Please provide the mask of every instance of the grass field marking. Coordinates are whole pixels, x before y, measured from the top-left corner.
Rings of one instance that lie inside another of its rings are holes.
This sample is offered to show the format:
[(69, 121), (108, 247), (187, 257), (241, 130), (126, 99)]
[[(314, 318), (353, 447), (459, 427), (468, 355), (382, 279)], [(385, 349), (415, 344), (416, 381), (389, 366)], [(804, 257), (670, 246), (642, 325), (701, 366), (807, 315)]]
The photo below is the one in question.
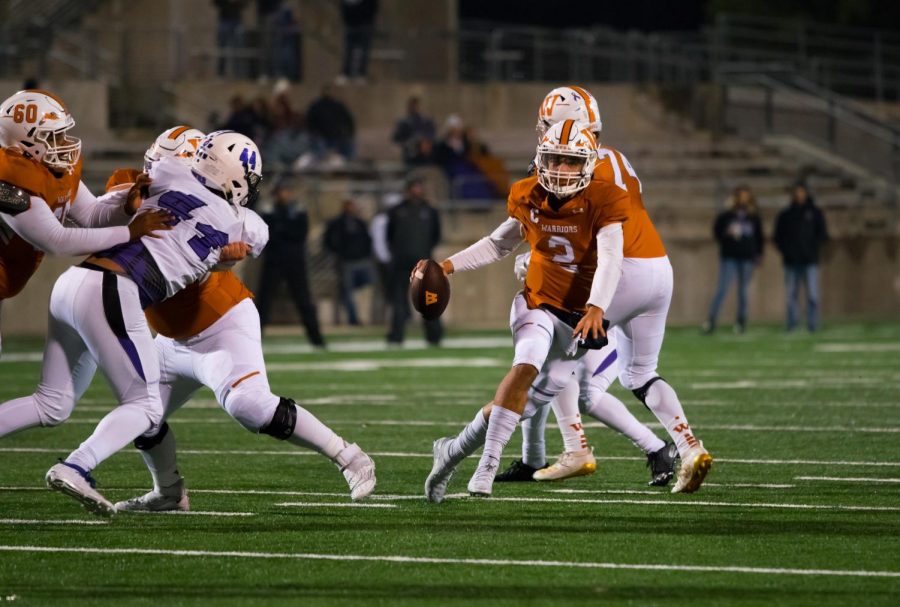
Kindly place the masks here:
[(378, 503), (350, 502), (283, 502), (273, 504), (279, 507), (322, 507), (355, 508), (397, 508), (396, 504)]
[(17, 519), (5, 518), (0, 520), (0, 524), (7, 525), (96, 525), (104, 525), (109, 524), (109, 520), (94, 520), (72, 519)]
[(629, 490), (607, 489), (590, 490), (584, 489), (544, 489), (544, 492), (548, 493), (567, 494), (598, 494), (621, 495), (652, 495), (659, 496), (661, 491), (662, 490)]
[(126, 515), (137, 514), (161, 514), (179, 516), (198, 516), (221, 517), (247, 517), (256, 516), (256, 513), (250, 512), (216, 511), (200, 511), (190, 510), (188, 511), (174, 510), (168, 511), (128, 511)]
[(265, 368), (270, 374), (282, 372), (323, 371), (350, 372), (372, 372), (387, 369), (426, 368), (466, 368), (509, 367), (509, 361), (504, 359), (483, 357), (461, 358), (443, 358), (389, 359), (353, 359), (329, 361), (303, 362), (268, 363)]
[(793, 480), (812, 481), (843, 482), (856, 483), (900, 483), (900, 478), (884, 478), (862, 477), (827, 477), (805, 476), (796, 476)]
[(823, 343), (814, 345), (814, 351), (824, 353), (850, 353), (859, 352), (863, 353), (870, 352), (874, 353), (891, 352), (900, 352), (900, 344), (896, 343)]
[(142, 548), (117, 548), (61, 547), (25, 545), (0, 545), (1, 552), (117, 555), (132, 555), (272, 559), (316, 560), (345, 562), (350, 561), (360, 561), (431, 565), (468, 565), (481, 566), (561, 568), (610, 570), (642, 570), (676, 572), (731, 573), (758, 575), (827, 576), (845, 577), (900, 578), (900, 571), (808, 569), (767, 567), (684, 565), (641, 563), (580, 562), (566, 561), (416, 557), (396, 555), (364, 555), (231, 551), (173, 550)]
[(551, 503), (617, 504), (646, 505), (720, 507), (739, 508), (788, 509), (887, 512), (900, 512), (900, 507), (882, 506), (865, 506), (830, 504), (807, 504), (771, 503), (698, 501), (700, 500), (681, 501), (676, 499), (666, 500), (610, 499), (566, 499), (531, 497), (503, 497), (493, 496), (488, 499), (495, 501)]
[[(900, 467), (900, 462), (807, 460), (801, 459), (783, 460), (744, 459), (715, 457), (716, 463), (767, 465), (861, 466), (882, 467)], [(179, 450), (179, 454), (190, 455), (236, 455), (259, 456), (288, 456), (321, 457), (317, 452), (286, 448), (282, 450), (232, 450), (210, 449), (189, 449)], [(373, 457), (388, 457), (433, 459), (433, 453), (394, 452), (390, 451), (373, 451), (368, 454)], [(35, 453), (56, 454), (60, 453), (60, 448), (26, 447), (0, 447), (0, 453)], [(638, 456), (603, 456), (603, 460), (614, 461), (638, 461), (645, 462), (647, 458)], [(515, 458), (514, 454), (510, 453), (506, 458)]]

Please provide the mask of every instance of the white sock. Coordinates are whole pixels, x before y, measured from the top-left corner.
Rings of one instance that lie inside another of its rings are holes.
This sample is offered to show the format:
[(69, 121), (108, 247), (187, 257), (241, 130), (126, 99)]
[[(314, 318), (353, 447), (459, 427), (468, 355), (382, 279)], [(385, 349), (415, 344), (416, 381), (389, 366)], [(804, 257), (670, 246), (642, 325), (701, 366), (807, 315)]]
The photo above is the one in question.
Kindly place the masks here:
[(74, 464), (89, 472), (95, 468), (103, 461), (129, 444), (136, 438), (144, 433), (150, 428), (151, 424), (144, 407), (132, 404), (124, 404), (115, 408), (100, 421), (93, 434), (64, 460), (68, 463)]
[(616, 397), (608, 393), (603, 393), (591, 403), (585, 407), (585, 413), (628, 438), (639, 448), (647, 454), (657, 451), (665, 446), (665, 442), (657, 437), (649, 428), (634, 417), (623, 403)]
[(32, 396), (28, 396), (9, 401), (0, 405), (0, 438), (24, 429), (35, 427), (41, 425), (41, 420), (37, 406)]
[(308, 411), (296, 404), (297, 420), (292, 435), (286, 440), (292, 444), (317, 451), (332, 460), (348, 445), (345, 441)]
[(484, 444), (488, 423), (484, 416), (483, 410), (480, 408), (471, 422), (465, 426), (463, 430), (458, 434), (449, 446), (449, 454), (452, 459), (457, 462), (461, 461), (473, 453)]
[(583, 428), (578, 403), (580, 387), (577, 380), (572, 378), (561, 392), (557, 394), (555, 398), (551, 403), (562, 437), (565, 452), (578, 452), (587, 448), (587, 441)]
[(646, 400), (646, 405), (664, 426), (675, 443), (680, 455), (684, 457), (687, 452), (693, 448), (699, 447), (699, 442), (694, 436), (677, 395), (672, 387), (662, 379), (654, 382), (647, 391)]
[(491, 467), (496, 471), (503, 450), (513, 433), (520, 418), (520, 414), (499, 406), (495, 404), (492, 409), (486, 432), (483, 452), (479, 464), (479, 468)]
[(526, 465), (537, 469), (543, 466), (547, 463), (545, 442), (545, 431), (546, 421), (550, 411), (550, 407), (544, 406), (538, 408), (533, 416), (521, 421), (522, 435), (522, 460)]
[(138, 449), (152, 476), (154, 484), (154, 490), (158, 492), (165, 492), (165, 489), (171, 487), (179, 482), (182, 478), (177, 469), (177, 463), (176, 442), (174, 434), (169, 427), (165, 426), (165, 434), (161, 439), (159, 443), (147, 449)]

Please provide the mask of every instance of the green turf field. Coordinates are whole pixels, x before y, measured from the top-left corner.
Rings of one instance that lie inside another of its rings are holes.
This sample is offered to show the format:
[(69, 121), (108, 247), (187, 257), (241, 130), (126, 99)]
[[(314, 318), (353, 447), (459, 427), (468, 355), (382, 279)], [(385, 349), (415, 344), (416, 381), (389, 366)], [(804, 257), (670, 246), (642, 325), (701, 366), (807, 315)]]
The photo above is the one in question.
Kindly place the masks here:
[[(265, 342), (274, 392), (292, 397), (374, 456), (379, 469), (376, 497), (351, 508), (342, 476), (326, 459), (242, 430), (204, 393), (170, 421), (181, 448), (181, 470), (188, 482), (193, 515), (119, 515), (110, 522), (90, 516), (69, 499), (43, 488), (43, 475), (56, 459), (76, 447), (113, 403), (99, 378), (66, 426), (35, 429), (0, 440), (0, 605), (182, 605), (475, 605), (899, 605), (900, 594), (900, 324), (833, 326), (816, 335), (784, 335), (774, 328), (754, 328), (745, 336), (700, 337), (694, 329), (671, 330), (659, 370), (678, 390), (692, 425), (717, 460), (704, 488), (694, 495), (671, 495), (666, 488), (649, 488), (643, 457), (628, 441), (601, 427), (588, 429), (599, 458), (597, 475), (558, 484), (496, 485), (493, 499), (452, 498), (438, 505), (424, 503), (421, 486), (431, 466), (431, 442), (458, 430), (490, 396), (512, 357), (502, 332), (450, 336), (482, 339), (430, 350), (377, 351), (380, 341), (345, 337), (328, 353), (298, 352), (297, 339), (279, 338)], [(4, 338), (0, 375), (0, 400), (31, 393), (39, 375), (40, 343)], [(137, 453), (130, 449), (111, 458), (96, 470), (100, 490), (115, 501), (146, 490), (150, 480)], [(470, 457), (449, 486), (452, 493), (462, 493), (476, 462)], [(656, 422), (631, 395), (617, 386), (614, 391), (641, 420)], [(551, 423), (547, 447), (555, 454), (561, 443)], [(505, 455), (518, 458), (518, 434)]]

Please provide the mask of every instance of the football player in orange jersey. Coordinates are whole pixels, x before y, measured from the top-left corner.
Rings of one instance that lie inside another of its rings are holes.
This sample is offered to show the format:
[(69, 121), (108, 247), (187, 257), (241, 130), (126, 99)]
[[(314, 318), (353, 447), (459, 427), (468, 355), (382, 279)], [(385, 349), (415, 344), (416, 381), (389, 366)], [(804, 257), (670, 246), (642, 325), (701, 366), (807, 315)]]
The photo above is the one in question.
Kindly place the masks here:
[[(621, 191), (627, 193), (633, 211), (628, 221), (623, 224), (622, 271), (612, 302), (604, 314), (616, 331), (621, 384), (628, 389), (651, 410), (667, 431), (675, 445), (681, 459), (672, 493), (693, 492), (699, 489), (713, 461), (691, 428), (675, 390), (657, 374), (657, 366), (664, 335), (666, 319), (672, 295), (673, 281), (672, 268), (662, 242), (643, 204), (641, 182), (627, 158), (619, 151), (607, 146), (598, 146), (598, 161), (594, 173), (595, 180), (613, 184)], [(541, 108), (538, 130), (552, 120), (552, 113), (542, 112), (546, 103)], [(658, 467), (665, 471), (666, 461), (650, 459), (651, 473)], [(588, 103), (587, 108), (596, 112), (596, 105)], [(578, 409), (570, 404), (569, 416)], [(565, 406), (566, 400), (557, 403)]]
[[(168, 215), (155, 213), (140, 215), (129, 224), (141, 200), (137, 188), (116, 205), (103, 198), (96, 199), (81, 181), (81, 141), (68, 135), (75, 122), (62, 100), (47, 91), (26, 90), (17, 92), (0, 104), (0, 302), (19, 293), (37, 269), (45, 253), (60, 255), (78, 255), (100, 250), (138, 238), (164, 227)], [(62, 225), (68, 217), (81, 228), (67, 228)]]
[(612, 300), (622, 260), (623, 226), (634, 212), (628, 194), (611, 184), (591, 180), (597, 158), (595, 138), (586, 124), (566, 120), (551, 127), (537, 147), (538, 175), (517, 182), (511, 189), (507, 207), (509, 218), (491, 234), (441, 263), (446, 273), (471, 270), (496, 261), (512, 252), (524, 239), (530, 244), (532, 253), (523, 291), (514, 298), (510, 317), (515, 353), (512, 367), (498, 387), (492, 403), (481, 409), (458, 436), (439, 439), (434, 443), (434, 465), (425, 483), (426, 500), (441, 502), (456, 466), (483, 443), (484, 449), (477, 468), (467, 487), (471, 496), (490, 496), (501, 453), (521, 418), (533, 415), (536, 408), (546, 406), (566, 385), (588, 348), (605, 346), (604, 312)]
[[(231, 270), (208, 273), (205, 278), (190, 285), (172, 297), (145, 309), (149, 324), (158, 332), (155, 341), (160, 361), (160, 394), (166, 419), (179, 409), (204, 385), (213, 390), (219, 403), (241, 426), (255, 433), (262, 433), (322, 453), (339, 467), (349, 485), (352, 500), (362, 499), (371, 493), (375, 486), (374, 463), (356, 444), (348, 444), (309, 412), (290, 399), (272, 394), (269, 386), (262, 352), (259, 316), (249, 290)], [(177, 469), (175, 436), (166, 422), (155, 435), (139, 437), (135, 443), (152, 475), (154, 486), (148, 493), (115, 504), (118, 511), (152, 511), (189, 510), (189, 502), (183, 479)], [(178, 126), (163, 132), (145, 155), (145, 171), (162, 157), (176, 157), (189, 164), (204, 133), (186, 126)], [(129, 179), (133, 171), (119, 169), (110, 179), (107, 188), (121, 187), (117, 179)], [(268, 233), (267, 225), (257, 220), (245, 229)]]
[[(596, 466), (592, 450), (588, 448), (580, 413), (585, 413), (624, 435), (643, 451), (647, 457), (651, 477), (649, 485), (665, 486), (673, 476), (678, 452), (673, 443), (663, 441), (632, 415), (621, 401), (606, 391), (619, 372), (618, 354), (616, 350), (618, 329), (613, 328), (609, 333), (609, 343), (605, 348), (590, 352), (585, 356), (566, 389), (551, 403), (563, 438), (564, 452), (553, 465), (547, 466), (543, 434), (548, 408), (540, 408), (533, 417), (522, 421), (522, 459), (512, 462), (508, 469), (496, 477), (498, 482), (541, 480), (558, 480), (592, 473)], [(584, 88), (577, 86), (553, 88), (539, 106), (537, 128), (540, 139), (552, 125), (567, 119), (585, 122), (598, 141), (603, 126), (597, 100)], [(605, 155), (616, 150), (603, 146), (599, 148), (604, 157), (594, 169), (594, 179), (616, 182), (608, 174), (609, 164)], [(530, 253), (517, 256), (516, 271), (523, 276), (527, 269)], [(529, 174), (534, 172), (536, 165), (534, 160), (529, 168)]]

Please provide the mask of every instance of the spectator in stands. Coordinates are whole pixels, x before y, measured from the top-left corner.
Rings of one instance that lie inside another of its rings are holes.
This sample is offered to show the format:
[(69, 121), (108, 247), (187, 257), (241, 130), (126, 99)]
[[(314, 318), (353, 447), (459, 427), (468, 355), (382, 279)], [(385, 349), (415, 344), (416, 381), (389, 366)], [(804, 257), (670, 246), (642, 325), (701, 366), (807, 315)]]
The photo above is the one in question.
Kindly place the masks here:
[(336, 256), (338, 274), (340, 278), (340, 294), (341, 302), (347, 314), (348, 324), (355, 326), (361, 325), (353, 297), (354, 290), (372, 283), (372, 263), (371, 259), (372, 243), (366, 222), (360, 217), (358, 208), (355, 202), (348, 199), (343, 202), (342, 213), (327, 223), (324, 238), (325, 247)]
[(300, 31), (292, 10), (283, 0), (256, 0), (257, 8), (257, 20), (260, 36), (260, 59), (262, 75), (268, 77), (285, 78), (296, 82), (300, 77), (300, 58), (301, 50)]
[[(356, 155), (354, 142), (355, 128), (353, 116), (345, 105), (335, 97), (332, 86), (325, 86), (322, 91), (322, 95), (311, 104), (307, 111), (307, 126), (311, 135), (315, 157), (310, 160), (314, 162), (320, 162), (327, 166), (341, 166)], [(308, 166), (311, 162), (300, 164)]]
[(230, 115), (219, 129), (233, 130), (249, 137), (255, 141), (262, 141), (268, 129), (267, 118), (268, 111), (264, 100), (260, 103), (259, 98), (254, 101), (253, 105), (247, 103), (241, 95), (234, 95), (230, 101)]
[[(439, 213), (425, 200), (422, 180), (415, 178), (408, 180), (404, 200), (388, 212), (387, 241), (390, 252), (390, 272), (389, 276), (390, 300), (392, 308), (392, 322), (387, 339), (389, 344), (403, 344), (406, 322), (410, 315), (408, 291), (410, 273), (418, 260), (432, 257), (433, 251), (441, 239), (441, 225)], [(439, 319), (424, 321), (426, 341), (433, 346), (439, 345), (442, 335), (442, 326)]]
[(373, 323), (384, 322), (386, 306), (390, 292), (389, 285), (389, 278), (391, 254), (387, 238), (387, 231), (389, 218), (388, 214), (390, 210), (402, 202), (404, 196), (396, 191), (383, 196), (379, 212), (370, 220), (369, 229), (372, 242), (372, 248), (376, 271), (376, 292), (373, 296), (372, 315)]
[(261, 215), (269, 226), (270, 236), (262, 258), (262, 273), (255, 303), (259, 309), (261, 327), (265, 328), (269, 324), (271, 304), (281, 282), (285, 280), (310, 342), (316, 347), (324, 347), (325, 343), (320, 331), (316, 307), (311, 296), (307, 271), (306, 246), (309, 225), (307, 213), (296, 200), (294, 186), (290, 178), (282, 178), (274, 188), (274, 206), (271, 212)]
[(735, 332), (742, 333), (746, 330), (747, 312), (747, 290), (754, 268), (760, 261), (763, 250), (763, 233), (755, 198), (749, 188), (742, 186), (737, 188), (727, 202), (726, 207), (715, 219), (713, 227), (713, 235), (719, 246), (720, 258), (718, 284), (711, 303), (707, 322), (704, 325), (704, 332), (709, 334), (715, 331), (718, 313), (733, 279), (737, 278), (737, 304)]
[(827, 227), (824, 213), (815, 203), (805, 184), (798, 184), (793, 187), (789, 206), (779, 213), (775, 226), (774, 241), (783, 258), (785, 273), (786, 311), (786, 331), (793, 331), (797, 324), (797, 296), (800, 283), (804, 284), (807, 301), (806, 321), (809, 332), (817, 331), (819, 324), (819, 308), (818, 262), (821, 247), (828, 239)]
[(218, 19), (217, 40), (219, 52), (218, 63), (218, 74), (221, 78), (225, 76), (236, 77), (245, 76), (240, 68), (239, 54), (243, 50), (244, 40), (244, 29), (242, 12), (248, 0), (212, 0), (218, 12)]
[(471, 158), (476, 151), (470, 136), (470, 132), (466, 129), (462, 119), (454, 114), (445, 119), (444, 134), (434, 148), (434, 160), (444, 171), (449, 182), (452, 198), (474, 200), (490, 200), (496, 197), (495, 189)]
[(420, 112), (420, 99), (414, 95), (407, 100), (407, 114), (398, 120), (395, 126), (392, 141), (401, 146), (404, 161), (407, 166), (417, 166), (431, 161), (431, 151), (433, 147), (432, 143), (435, 136), (435, 127), (433, 121)]
[(370, 51), (375, 29), (374, 25), (378, 10), (378, 0), (341, 0), (341, 11), (345, 29), (345, 43), (342, 74), (336, 79), (336, 83), (344, 85), (349, 79), (359, 83), (365, 82), (367, 75)]
[(280, 79), (275, 85), (270, 109), (271, 125), (271, 130), (269, 135), (263, 143), (263, 156), (266, 160), (267, 166), (277, 170), (289, 167), (300, 157), (312, 149), (311, 140), (307, 130), (305, 116), (294, 109), (289, 96), (289, 82), (285, 79)]

